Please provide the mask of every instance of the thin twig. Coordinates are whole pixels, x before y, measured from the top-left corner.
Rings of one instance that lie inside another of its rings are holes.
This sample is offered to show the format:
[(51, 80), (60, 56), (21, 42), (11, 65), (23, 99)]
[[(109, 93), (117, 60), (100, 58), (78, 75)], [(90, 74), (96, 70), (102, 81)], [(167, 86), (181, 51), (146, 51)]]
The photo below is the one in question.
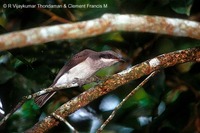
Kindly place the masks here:
[(54, 113), (52, 113), (52, 116), (61, 121), (65, 123), (74, 133), (78, 133), (78, 131), (66, 120), (60, 116)]
[(7, 121), (8, 118), (18, 109), (24, 104), (27, 99), (25, 98), (24, 98), (14, 107), (16, 108), (14, 108), (7, 114), (6, 115), (0, 122), (0, 126)]
[[(63, 18), (58, 16), (54, 13), (46, 9), (42, 8), (37, 8), (37, 10), (45, 14), (46, 14), (51, 17), (50, 20), (55, 21), (56, 20), (62, 23), (67, 23), (71, 22)], [(48, 24), (47, 22), (46, 24)], [(47, 21), (48, 23), (48, 20)]]
[(24, 96), (20, 102), (4, 117), (0, 122), (0, 126), (7, 121), (8, 118), (17, 110), (28, 100), (30, 99), (34, 99), (34, 98), (47, 93), (60, 90), (63, 89), (74, 87), (77, 87), (78, 85), (77, 83), (74, 83), (70, 84), (64, 84), (57, 86), (46, 88), (40, 91), (30, 95), (26, 96)]
[[(75, 20), (76, 22), (76, 18), (75, 17), (68, 8), (62, 8), (65, 12), (65, 13), (69, 18), (70, 20), (74, 22)], [(64, 6), (63, 2), (61, 0), (57, 0), (57, 3)]]
[(155, 71), (153, 72), (144, 80), (134, 89), (121, 101), (117, 107), (115, 107), (115, 108), (111, 114), (104, 122), (98, 130), (97, 133), (103, 132), (102, 131), (107, 124), (112, 120), (119, 108), (121, 108), (122, 105), (132, 96), (137, 92), (135, 91), (138, 91), (143, 85), (147, 83), (147, 80), (148, 82), (150, 78), (154, 76), (154, 75), (158, 73), (158, 71)]
[[(78, 83), (75, 83), (71, 82), (73, 83), (64, 84), (56, 86), (50, 87), (43, 89), (40, 91), (30, 95), (26, 96), (24, 96), (20, 102), (14, 107), (15, 108), (11, 110), (0, 122), (0, 126), (7, 121), (8, 118), (17, 110), (28, 100), (30, 99), (34, 99), (34, 98), (45, 94), (51, 92), (57, 91), (63, 89), (72, 88), (70, 87), (75, 87), (79, 86)], [(98, 81), (98, 78), (94, 76), (93, 76), (89, 78), (88, 78), (85, 83), (87, 84), (88, 83), (94, 82)]]

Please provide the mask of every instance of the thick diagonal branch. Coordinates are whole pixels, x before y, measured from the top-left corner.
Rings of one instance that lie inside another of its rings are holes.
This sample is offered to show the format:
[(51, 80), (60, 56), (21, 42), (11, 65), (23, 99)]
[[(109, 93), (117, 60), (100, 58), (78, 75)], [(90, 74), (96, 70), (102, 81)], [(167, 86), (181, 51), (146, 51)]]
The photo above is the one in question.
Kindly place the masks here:
[(95, 36), (109, 32), (116, 31), (147, 32), (160, 34), (164, 34), (176, 36), (184, 36), (193, 38), (200, 39), (200, 23), (192, 21), (180, 19), (171, 18), (154, 16), (136, 15), (129, 15), (109, 14), (105, 14), (100, 18), (81, 22), (51, 26), (42, 27), (9, 33), (0, 36), (0, 50), (6, 50), (19, 47), (23, 47), (31, 45), (42, 44), (48, 42), (65, 39), (75, 39)]
[[(114, 90), (118, 87), (131, 81), (139, 78), (143, 76), (148, 75), (154, 71), (176, 65), (177, 64), (188, 62), (200, 62), (200, 49), (199, 47), (197, 48), (193, 48), (185, 50), (182, 50), (161, 55), (136, 65), (128, 69), (114, 75), (105, 81), (101, 84), (84, 92), (78, 96), (64, 104), (54, 112), (55, 114), (64, 118), (75, 111), (86, 105), (92, 101), (103, 95), (108, 93)], [(25, 132), (30, 133), (40, 133), (48, 131), (50, 129), (58, 124), (60, 122), (52, 116), (48, 116), (43, 120), (37, 123), (30, 129)]]
[(26, 100), (37, 98), (35, 97), (40, 96), (49, 92), (51, 92), (59, 90), (73, 87), (77, 87), (79, 85), (76, 83), (71, 83), (67, 84), (64, 84), (56, 86), (46, 88), (40, 91), (30, 95), (26, 96), (24, 96), (20, 102), (4, 117), (0, 122), (0, 126), (6, 122), (12, 114), (24, 104), (24, 102), (28, 101)]

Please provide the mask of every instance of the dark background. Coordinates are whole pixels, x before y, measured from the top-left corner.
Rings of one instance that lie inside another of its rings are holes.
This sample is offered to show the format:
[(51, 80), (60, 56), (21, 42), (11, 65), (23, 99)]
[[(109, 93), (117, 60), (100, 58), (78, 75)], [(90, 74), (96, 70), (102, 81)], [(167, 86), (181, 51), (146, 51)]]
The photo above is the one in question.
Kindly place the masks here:
[[(120, 32), (118, 31), (84, 39), (62, 40), (34, 46), (32, 46), (5, 51), (0, 51), (0, 98), (3, 105), (3, 109), (7, 114), (18, 102), (23, 96), (34, 93), (42, 88), (48, 87), (52, 82), (60, 68), (75, 54), (84, 49), (91, 49), (96, 51), (113, 50), (120, 52), (123, 56), (129, 59), (128, 63), (114, 65), (114, 66), (99, 71), (98, 75), (104, 77), (120, 71), (141, 62), (161, 54), (182, 49), (191, 48), (200, 45), (200, 41), (185, 37), (176, 37), (158, 34), (143, 33), (135, 32)], [(113, 120), (106, 126), (105, 131), (143, 133), (143, 132), (162, 133), (168, 132), (172, 133), (181, 132), (200, 132), (200, 107), (199, 102), (200, 92), (200, 63), (185, 63), (183, 64), (174, 66), (163, 70), (153, 78), (130, 99), (129, 99), (117, 113)], [(85, 4), (89, 4), (98, 5), (107, 4), (109, 8), (73, 8), (67, 9), (61, 8), (37, 9), (25, 8), (21, 9), (0, 7), (0, 34), (37, 27), (88, 20), (100, 17), (105, 13), (126, 14), (152, 15), (176, 18), (181, 18), (196, 21), (200, 21), (200, 1), (196, 0), (114, 0), (99, 0), (95, 1), (91, 0), (49, 0), (45, 1), (39, 0), (5, 0), (0, 2), (2, 4), (35, 4), (39, 3), (43, 5), (53, 4), (57, 5), (62, 4), (72, 4), (76, 5)], [(124, 85), (113, 92), (96, 100), (89, 105), (67, 119), (78, 131), (87, 132), (94, 132), (99, 126), (110, 114), (114, 106), (142, 81), (143, 78)], [(63, 103), (77, 95), (84, 89), (88, 89), (91, 85), (87, 85), (82, 88), (75, 88), (59, 91), (43, 108), (39, 109), (32, 100), (27, 101), (1, 128), (1, 132), (22, 132), (31, 127), (39, 120), (49, 114)], [(50, 132), (70, 132), (69, 128), (61, 122), (58, 126), (50, 130)], [(58, 16), (62, 18), (53, 20), (52, 16)], [(51, 17), (50, 13), (54, 13)]]

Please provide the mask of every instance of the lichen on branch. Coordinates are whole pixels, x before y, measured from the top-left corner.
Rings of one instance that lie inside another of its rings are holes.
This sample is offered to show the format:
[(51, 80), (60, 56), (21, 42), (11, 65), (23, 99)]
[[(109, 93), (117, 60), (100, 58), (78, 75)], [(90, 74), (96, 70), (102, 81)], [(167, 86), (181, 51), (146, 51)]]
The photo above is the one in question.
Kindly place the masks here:
[[(79, 109), (83, 107), (99, 97), (108, 93), (114, 90), (120, 86), (125, 84), (131, 81), (139, 78), (143, 76), (148, 75), (157, 70), (163, 69), (178, 64), (188, 62), (200, 62), (200, 47), (196, 47), (198, 48), (192, 48), (184, 50), (177, 51), (166, 54), (161, 55), (149, 60), (143, 62), (125, 70), (112, 76), (100, 84), (95, 87), (88, 90), (82, 93), (73, 99), (64, 104), (60, 107), (54, 112), (57, 115), (63, 118), (67, 117), (69, 115)], [(37, 123), (31, 128), (26, 131), (26, 133), (38, 133), (45, 132), (49, 130), (60, 122), (52, 116), (48, 116), (43, 120)]]
[(29, 29), (21, 31), (18, 31), (0, 35), (0, 50), (5, 50), (33, 45), (43, 44), (44, 43), (58, 40), (69, 39), (74, 39), (90, 37), (102, 34), (109, 32), (118, 31), (144, 32), (163, 34), (177, 36), (192, 37), (190, 38), (200, 39), (200, 23), (193, 21), (171, 18), (154, 16), (136, 15), (130, 15), (110, 14), (106, 14), (99, 18), (95, 19), (81, 22), (72, 23), (41, 27)]

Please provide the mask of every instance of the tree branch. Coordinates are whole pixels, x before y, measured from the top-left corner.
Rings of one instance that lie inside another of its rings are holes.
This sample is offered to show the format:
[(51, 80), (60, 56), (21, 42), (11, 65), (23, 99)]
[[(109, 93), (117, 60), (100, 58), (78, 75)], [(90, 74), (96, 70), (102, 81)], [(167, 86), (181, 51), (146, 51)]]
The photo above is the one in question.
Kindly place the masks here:
[(56, 20), (62, 23), (67, 23), (71, 22), (67, 20), (59, 16), (58, 16), (54, 13), (44, 8), (36, 8), (37, 10), (41, 12), (50, 16), (51, 18), (42, 24), (44, 25), (45, 24), (50, 24), (47, 22), (51, 21), (55, 21)]
[[(60, 107), (54, 112), (53, 113), (63, 118), (64, 118), (75, 111), (83, 107), (92, 101), (103, 95), (108, 93), (114, 90), (118, 87), (131, 81), (139, 78), (143, 76), (148, 75), (153, 72), (157, 70), (165, 68), (176, 65), (177, 64), (188, 62), (200, 62), (200, 47), (196, 47), (198, 48), (193, 48), (185, 50), (182, 50), (161, 55), (136, 65), (112, 76), (111, 77), (95, 87), (90, 89), (89, 90), (82, 93), (78, 96), (64, 104)], [(26, 133), (39, 133), (48, 131), (59, 123), (59, 121), (52, 116), (49, 116), (37, 123), (31, 128), (26, 131)]]
[(147, 32), (154, 33), (171, 35), (178, 36), (184, 36), (193, 38), (200, 39), (200, 23), (192, 21), (187, 20), (170, 18), (164, 17), (153, 16), (135, 15), (130, 15), (108, 14), (104, 14), (101, 18), (80, 22), (68, 24), (63, 24), (59, 25), (42, 27), (38, 28), (34, 28), (26, 30), (9, 33), (0, 36), (0, 50), (6, 50), (19, 47), (23, 47), (31, 45), (41, 44), (47, 42), (65, 39), (74, 39), (81, 38), (90, 37), (109, 32), (116, 31), (128, 31)]
[(0, 122), (0, 126), (6, 122), (12, 114), (22, 106), (27, 100), (37, 98), (35, 97), (40, 96), (49, 92), (57, 91), (63, 89), (74, 87), (76, 87), (79, 85), (76, 83), (67, 83), (69, 84), (64, 84), (56, 86), (50, 87), (43, 89), (40, 91), (30, 95), (26, 96), (24, 96), (20, 102), (7, 114), (6, 115)]
[(159, 71), (155, 71), (153, 72), (146, 78), (135, 88), (118, 104), (114, 109), (107, 119), (106, 119), (97, 131), (97, 133), (101, 133), (102, 131), (105, 127), (114, 117), (116, 113), (128, 99), (132, 96), (143, 86), (148, 82), (150, 78), (157, 74)]

